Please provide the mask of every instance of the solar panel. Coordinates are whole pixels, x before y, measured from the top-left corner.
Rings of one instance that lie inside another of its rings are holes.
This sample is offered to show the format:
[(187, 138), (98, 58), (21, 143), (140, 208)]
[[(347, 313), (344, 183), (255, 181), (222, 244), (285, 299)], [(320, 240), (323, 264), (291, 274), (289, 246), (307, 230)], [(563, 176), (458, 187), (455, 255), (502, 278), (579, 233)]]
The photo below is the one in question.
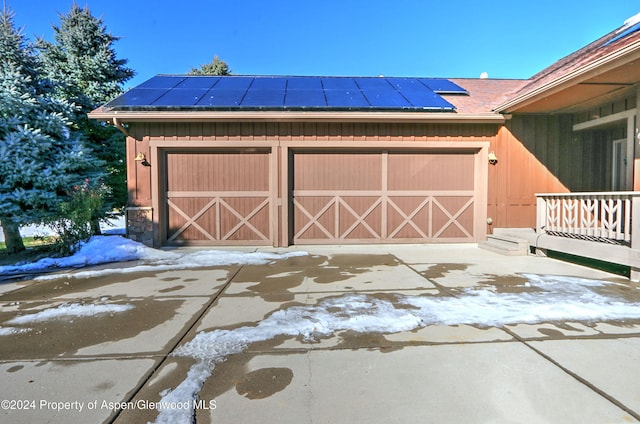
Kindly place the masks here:
[(114, 108), (188, 108), (192, 107), (212, 109), (239, 110), (245, 109), (286, 110), (320, 109), (337, 110), (405, 110), (428, 111), (454, 111), (456, 107), (438, 94), (467, 94), (466, 90), (449, 80), (434, 78), (341, 77), (285, 76), (181, 76), (161, 75), (152, 78), (104, 106)]
[(220, 81), (221, 77), (201, 76), (193, 77), (186, 78), (181, 82), (175, 86), (176, 89), (199, 88), (209, 89), (213, 87), (217, 83)]
[(246, 93), (246, 89), (212, 89), (207, 92), (205, 96), (197, 103), (197, 107), (220, 107), (225, 108), (234, 107), (238, 107)]
[(287, 88), (284, 106), (286, 107), (307, 108), (323, 108), (327, 106), (327, 102), (324, 93), (322, 89), (293, 89)]
[(325, 90), (330, 90), (334, 89), (343, 90), (358, 90), (359, 88), (356, 84), (354, 78), (340, 77), (322, 77), (320, 79)]
[(219, 79), (221, 80), (216, 84), (215, 88), (223, 90), (227, 89), (236, 90), (247, 90), (252, 83), (255, 78), (249, 77), (241, 77), (231, 76)]
[(244, 106), (256, 108), (277, 108), (285, 106), (284, 105), (285, 90), (265, 89), (252, 89), (247, 90), (246, 94), (241, 103), (241, 106)]
[(415, 108), (420, 108), (426, 110), (453, 109), (454, 107), (452, 104), (431, 90), (421, 90), (405, 89), (400, 92)]
[(429, 88), (433, 91), (439, 94), (468, 94), (468, 92), (463, 88), (449, 80), (445, 79), (431, 78), (418, 78), (416, 79)]
[(126, 92), (122, 95), (113, 100), (105, 105), (108, 107), (143, 107), (151, 105), (168, 91), (164, 88), (160, 89), (153, 89), (135, 88)]
[(611, 44), (636, 32), (640, 30), (640, 23), (636, 23), (620, 33), (614, 37), (610, 40), (603, 44), (603, 47)]
[(327, 103), (327, 107), (338, 109), (362, 109), (371, 106), (356, 83), (353, 78), (345, 77), (321, 77), (319, 79), (322, 86)]
[(320, 78), (310, 77), (288, 77), (287, 90), (323, 90), (322, 82)]
[(173, 88), (180, 83), (190, 77), (184, 76), (170, 76), (158, 75), (150, 79), (134, 88), (164, 88), (166, 89)]
[(369, 107), (370, 105), (366, 98), (362, 94), (359, 89), (333, 89), (325, 90), (325, 94), (327, 101), (327, 106), (338, 109), (359, 109)]
[(259, 90), (285, 90), (287, 83), (287, 79), (283, 77), (255, 77), (253, 83), (250, 88), (250, 91)]
[(397, 89), (384, 78), (355, 78), (355, 81), (372, 107), (388, 109), (399, 108), (403, 109), (412, 107), (412, 105), (399, 93)]
[(399, 94), (403, 96), (414, 108), (426, 110), (434, 110), (455, 108), (454, 106), (417, 79), (409, 78), (390, 78), (386, 80), (398, 90)]
[(177, 89), (169, 90), (163, 95), (155, 101), (153, 103), (154, 106), (183, 107), (195, 106), (208, 92), (210, 90), (201, 88), (199, 89), (193, 89), (190, 88), (186, 89)]

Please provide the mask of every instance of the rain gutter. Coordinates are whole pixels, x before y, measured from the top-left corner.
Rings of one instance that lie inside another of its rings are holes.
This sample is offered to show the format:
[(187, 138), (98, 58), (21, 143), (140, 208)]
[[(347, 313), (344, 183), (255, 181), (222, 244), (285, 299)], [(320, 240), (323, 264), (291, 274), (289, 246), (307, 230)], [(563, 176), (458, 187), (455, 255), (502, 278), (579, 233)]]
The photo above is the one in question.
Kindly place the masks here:
[(88, 114), (89, 118), (101, 121), (108, 121), (122, 127), (123, 122), (245, 122), (249, 121), (268, 122), (379, 122), (434, 123), (483, 123), (500, 124), (505, 122), (505, 116), (497, 113), (462, 114), (450, 112), (333, 112), (277, 111), (112, 111), (97, 109)]

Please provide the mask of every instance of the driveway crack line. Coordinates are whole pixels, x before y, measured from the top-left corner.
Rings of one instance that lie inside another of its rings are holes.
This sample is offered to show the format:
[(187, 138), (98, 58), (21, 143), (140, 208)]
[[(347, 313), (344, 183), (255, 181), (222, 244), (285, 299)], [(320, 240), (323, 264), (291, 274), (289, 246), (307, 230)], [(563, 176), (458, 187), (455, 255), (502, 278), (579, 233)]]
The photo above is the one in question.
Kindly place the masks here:
[(308, 414), (308, 418), (307, 423), (312, 424), (313, 422), (313, 409), (314, 399), (312, 387), (312, 383), (313, 377), (311, 363), (311, 357), (312, 349), (308, 349), (306, 354), (308, 371), (308, 375), (309, 375), (307, 383), (308, 397), (308, 403), (307, 408)]
[[(240, 265), (237, 270), (228, 277), (227, 281), (211, 300), (207, 302), (190, 325), (183, 332), (175, 343), (171, 346), (166, 355), (152, 368), (147, 377), (143, 379), (133, 391), (132, 394), (122, 401), (125, 405), (133, 401), (133, 400), (152, 378), (156, 373), (165, 363), (178, 346), (182, 343), (188, 334), (199, 324), (203, 317), (228, 288), (231, 284), (233, 280), (245, 265)], [(120, 409), (105, 421), (105, 423), (112, 423), (116, 421), (124, 409)]]
[(561, 364), (550, 356), (544, 353), (530, 344), (524, 339), (512, 331), (505, 327), (501, 328), (519, 342), (573, 378), (591, 390), (618, 407), (630, 415), (639, 422), (640, 420), (640, 415), (632, 409), (621, 402), (611, 395), (599, 388), (589, 381)]

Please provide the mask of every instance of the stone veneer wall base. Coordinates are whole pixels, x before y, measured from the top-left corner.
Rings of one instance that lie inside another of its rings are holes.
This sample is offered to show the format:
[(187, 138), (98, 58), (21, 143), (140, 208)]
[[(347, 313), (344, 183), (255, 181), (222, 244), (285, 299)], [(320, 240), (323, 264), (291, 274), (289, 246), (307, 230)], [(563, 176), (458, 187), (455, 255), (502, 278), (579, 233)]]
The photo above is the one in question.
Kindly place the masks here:
[(149, 207), (128, 207), (126, 210), (126, 237), (150, 247), (153, 247), (153, 208)]

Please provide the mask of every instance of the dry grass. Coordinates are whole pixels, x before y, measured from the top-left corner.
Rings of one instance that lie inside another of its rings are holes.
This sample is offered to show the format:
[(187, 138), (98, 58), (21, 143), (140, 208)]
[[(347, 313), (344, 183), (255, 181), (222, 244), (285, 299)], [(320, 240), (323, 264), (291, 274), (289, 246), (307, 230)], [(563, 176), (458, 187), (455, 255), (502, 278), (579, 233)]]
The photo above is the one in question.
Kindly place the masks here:
[(55, 237), (24, 237), (23, 240), (26, 250), (22, 252), (10, 254), (6, 251), (6, 246), (4, 242), (0, 242), (0, 266), (13, 265), (26, 262), (33, 262), (44, 257), (55, 256), (55, 253), (52, 248), (55, 242)]

